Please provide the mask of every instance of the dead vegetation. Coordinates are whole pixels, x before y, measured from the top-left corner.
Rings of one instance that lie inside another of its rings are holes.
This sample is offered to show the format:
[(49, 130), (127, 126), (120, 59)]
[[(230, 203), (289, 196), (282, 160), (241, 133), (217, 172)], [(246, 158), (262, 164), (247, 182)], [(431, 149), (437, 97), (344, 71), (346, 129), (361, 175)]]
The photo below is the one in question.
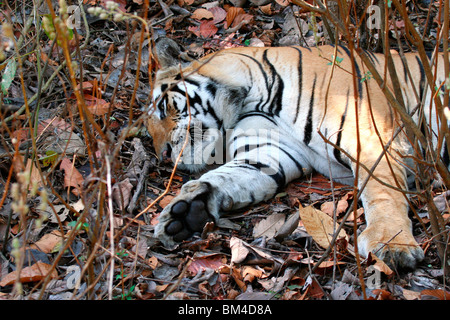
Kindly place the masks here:
[[(426, 255), (424, 263), (414, 272), (394, 271), (374, 256), (359, 261), (353, 252), (354, 228), (364, 229), (363, 209), (350, 210), (356, 197), (353, 187), (336, 184), (321, 176), (294, 182), (272, 200), (233, 214), (220, 221), (219, 227), (209, 226), (203, 237), (183, 243), (177, 250), (167, 251), (153, 236), (153, 228), (163, 207), (176, 195), (182, 184), (193, 177), (185, 173), (172, 171), (172, 164), (158, 161), (152, 152), (151, 139), (142, 128), (142, 111), (150, 102), (155, 63), (151, 58), (152, 35), (166, 35), (185, 45), (191, 55), (198, 57), (223, 48), (235, 46), (317, 45), (341, 40), (344, 44), (361, 38), (361, 46), (378, 52), (386, 48), (426, 51), (448, 48), (448, 4), (443, 1), (388, 1), (382, 8), (390, 14), (379, 29), (365, 29), (366, 2), (330, 2), (328, 11), (320, 1), (216, 1), (180, 0), (176, 1), (118, 0), (108, 4), (102, 0), (83, 0), (81, 10), (71, 11), (78, 3), (50, 1), (4, 1), (0, 15), (2, 22), (1, 106), (0, 185), (3, 194), (0, 203), (0, 299), (213, 299), (252, 300), (371, 299), (390, 300), (449, 299), (448, 272), (448, 228), (449, 214), (446, 188), (433, 187), (428, 178), (443, 172), (444, 187), (449, 185), (435, 152), (418, 156), (417, 176), (423, 189), (410, 198), (416, 214), (412, 216), (415, 234)], [(448, 103), (448, 84), (443, 87), (440, 117)], [(330, 238), (340, 224), (342, 237)], [(388, 92), (396, 105), (395, 92)], [(449, 134), (444, 127), (441, 138)]]

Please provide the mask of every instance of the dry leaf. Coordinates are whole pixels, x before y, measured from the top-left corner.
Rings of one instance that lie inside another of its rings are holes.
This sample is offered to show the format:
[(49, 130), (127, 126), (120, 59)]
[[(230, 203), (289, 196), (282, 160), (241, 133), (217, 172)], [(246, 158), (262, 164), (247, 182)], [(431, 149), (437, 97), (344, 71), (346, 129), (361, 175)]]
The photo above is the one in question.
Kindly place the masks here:
[(235, 27), (239, 26), (240, 24), (244, 25), (250, 23), (253, 18), (253, 16), (249, 14), (245, 13), (241, 13), (243, 14), (238, 14), (233, 20), (232, 24), (231, 25), (232, 28)]
[(45, 138), (40, 147), (41, 150), (48, 151), (53, 151), (56, 153), (70, 155), (76, 154), (84, 157), (86, 150), (86, 146), (84, 141), (77, 134), (73, 132), (70, 124), (60, 118), (54, 118), (52, 119), (43, 120), (38, 126), (38, 137), (45, 137)]
[(249, 266), (245, 266), (242, 271), (242, 275), (244, 282), (250, 283), (254, 281), (255, 277), (256, 278), (260, 279), (264, 274), (264, 271), (261, 269), (257, 269), (253, 267)]
[(42, 238), (30, 246), (31, 249), (36, 249), (45, 253), (51, 253), (55, 247), (57, 245), (62, 241), (63, 237), (62, 233), (59, 230), (55, 230), (45, 235)]
[[(58, 275), (57, 271), (51, 267), (51, 265), (38, 261), (38, 262), (29, 267), (26, 267), (21, 270), (19, 278), (20, 282), (25, 283), (30, 282), (34, 282), (39, 281), (46, 277), (51, 270), (51, 278), (56, 278)], [(0, 285), (1, 287), (14, 284), (17, 279), (17, 271), (13, 271), (1, 279)]]
[(227, 13), (223, 8), (219, 7), (213, 7), (208, 9), (213, 15), (213, 23), (216, 24), (221, 23), (226, 17)]
[(175, 197), (171, 195), (167, 195), (165, 196), (159, 201), (159, 205), (164, 209), (174, 198)]
[(129, 203), (133, 186), (131, 183), (129, 178), (124, 179), (126, 180), (120, 181), (120, 182), (113, 185), (112, 190), (113, 197), (114, 201), (118, 206), (121, 210), (127, 207)]
[(279, 241), (283, 240), (285, 238), (293, 232), (298, 226), (299, 222), (299, 217), (300, 219), (298, 212), (295, 212), (288, 217), (285, 222), (277, 232), (274, 237)]
[(196, 275), (199, 271), (203, 271), (207, 269), (211, 269), (216, 270), (218, 269), (226, 263), (226, 260), (222, 254), (209, 254), (207, 255), (198, 257), (194, 257), (194, 258), (191, 264), (189, 265), (188, 270), (191, 274), (192, 275)]
[(244, 261), (249, 253), (250, 251), (248, 247), (245, 243), (244, 241), (235, 237), (232, 237), (230, 241), (231, 255), (232, 255), (231, 260), (232, 263), (238, 264)]
[(84, 97), (87, 109), (93, 114), (98, 116), (102, 116), (108, 113), (108, 112), (110, 108), (110, 103), (105, 101), (105, 100), (98, 98), (95, 97), (88, 94), (84, 94)]
[(272, 214), (267, 218), (262, 220), (256, 224), (253, 230), (253, 237), (256, 238), (263, 236), (265, 236), (270, 239), (274, 237), (275, 235), (281, 228), (284, 224), (286, 215), (282, 214)]
[(450, 292), (442, 290), (443, 289), (436, 289), (432, 290), (427, 289), (420, 291), (420, 295), (423, 300), (424, 296), (429, 296), (434, 298), (438, 300), (450, 300)]
[[(309, 235), (312, 236), (319, 246), (323, 248), (328, 248), (329, 244), (332, 239), (334, 231), (334, 226), (333, 219), (325, 213), (310, 206), (309, 207), (301, 208), (299, 210), (301, 219)], [(346, 237), (345, 231), (341, 230), (339, 237)]]
[(214, 18), (214, 16), (212, 12), (208, 10), (203, 8), (198, 8), (200, 9), (196, 9), (191, 16), (192, 19), (200, 20), (205, 19), (209, 20)]
[(84, 181), (84, 179), (80, 172), (74, 167), (71, 161), (67, 158), (63, 158), (60, 165), (60, 169), (64, 171), (65, 172), (64, 177), (64, 186), (67, 188), (71, 188), (72, 193), (78, 197), (81, 193), (82, 185)]
[[(334, 216), (335, 206), (334, 202), (330, 201), (329, 201), (322, 204), (320, 210), (326, 213), (330, 216), (332, 217)], [(342, 213), (346, 211), (348, 207), (348, 201), (346, 200), (339, 200), (336, 206), (336, 215), (338, 216)]]
[(241, 14), (245, 14), (245, 12), (243, 8), (237, 7), (229, 7), (226, 17), (226, 22), (224, 26), (225, 29), (229, 28), (232, 24), (237, 15)]
[[(368, 257), (369, 261), (368, 263), (372, 265), (373, 265), (374, 268), (390, 277), (390, 275), (394, 273), (393, 272), (386, 263), (371, 252), (369, 252), (369, 256)], [(374, 263), (372, 262), (375, 261)]]
[[(31, 182), (36, 182), (38, 187), (39, 188), (45, 185), (44, 184), (42, 181), (41, 176), (36, 166), (32, 160), (30, 159), (27, 160), (26, 171), (24, 172), (30, 172), (30, 168), (32, 168), (30, 179)], [(30, 183), (28, 187), (30, 189), (32, 188), (32, 184)]]

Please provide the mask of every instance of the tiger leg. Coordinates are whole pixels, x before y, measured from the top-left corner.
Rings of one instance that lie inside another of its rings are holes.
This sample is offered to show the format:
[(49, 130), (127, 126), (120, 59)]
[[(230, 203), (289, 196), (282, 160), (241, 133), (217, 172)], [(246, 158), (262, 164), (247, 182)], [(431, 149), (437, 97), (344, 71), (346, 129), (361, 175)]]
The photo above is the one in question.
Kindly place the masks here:
[(250, 135), (235, 135), (228, 140), (237, 142), (237, 146), (230, 148), (230, 153), (233, 159), (220, 167), (206, 173), (197, 180), (191, 181), (183, 185), (179, 194), (169, 205), (165, 207), (159, 218), (159, 222), (155, 229), (155, 234), (166, 247), (174, 247), (176, 243), (187, 239), (197, 232), (202, 232), (203, 228), (208, 221), (217, 221), (224, 213), (251, 205), (271, 198), (278, 192), (290, 181), (302, 175), (307, 169), (300, 164), (301, 154), (291, 154), (292, 150), (288, 149), (292, 142), (286, 141), (274, 141), (267, 137), (257, 137)]
[[(412, 223), (408, 216), (408, 206), (406, 198), (401, 192), (382, 184), (374, 179), (370, 178), (362, 193), (362, 200), (364, 208), (367, 225), (366, 229), (358, 236), (358, 247), (362, 256), (366, 257), (371, 251), (390, 265), (414, 269), (417, 263), (424, 259), (424, 253), (414, 238), (412, 232)], [(374, 174), (380, 180), (392, 186), (396, 186), (404, 190), (406, 189), (406, 173), (404, 167), (390, 158), (391, 169), (389, 166), (385, 156), (375, 169)], [(373, 158), (375, 154), (379, 155), (381, 153), (372, 152), (368, 155), (362, 151), (361, 157), (361, 161), (370, 169), (374, 162)], [(366, 180), (367, 174), (366, 170), (360, 169), (359, 180), (359, 186), (361, 187), (364, 180)]]

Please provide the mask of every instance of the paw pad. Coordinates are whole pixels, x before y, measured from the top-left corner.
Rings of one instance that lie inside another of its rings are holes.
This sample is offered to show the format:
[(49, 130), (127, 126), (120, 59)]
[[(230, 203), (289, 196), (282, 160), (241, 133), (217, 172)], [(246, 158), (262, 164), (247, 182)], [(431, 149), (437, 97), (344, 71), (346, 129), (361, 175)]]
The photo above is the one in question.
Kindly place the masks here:
[(168, 235), (173, 237), (173, 241), (179, 242), (187, 239), (196, 232), (202, 232), (203, 228), (207, 222), (212, 220), (207, 211), (204, 201), (197, 199), (189, 203), (183, 200), (181, 200), (173, 205), (170, 212), (172, 219), (166, 226), (165, 230)]

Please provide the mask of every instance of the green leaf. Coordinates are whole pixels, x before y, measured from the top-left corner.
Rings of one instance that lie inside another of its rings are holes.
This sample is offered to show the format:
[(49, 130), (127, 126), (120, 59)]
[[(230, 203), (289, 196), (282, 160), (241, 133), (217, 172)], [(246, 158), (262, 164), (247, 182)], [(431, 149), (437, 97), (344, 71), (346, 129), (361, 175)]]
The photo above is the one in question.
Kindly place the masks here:
[(7, 95), (8, 90), (15, 76), (17, 67), (15, 59), (11, 59), (7, 64), (4, 71), (1, 82), (0, 86), (2, 91), (4, 95)]
[(52, 165), (54, 164), (58, 157), (58, 153), (54, 151), (50, 150), (46, 151), (46, 156), (44, 157), (42, 157), (38, 160), (42, 161), (43, 165), (43, 166), (47, 166)]
[[(343, 58), (336, 56), (335, 58), (333, 54), (334, 61), (335, 59), (335, 64), (339, 66), (341, 62), (342, 62), (344, 58)], [(327, 65), (332, 65), (332, 62), (328, 62)]]

